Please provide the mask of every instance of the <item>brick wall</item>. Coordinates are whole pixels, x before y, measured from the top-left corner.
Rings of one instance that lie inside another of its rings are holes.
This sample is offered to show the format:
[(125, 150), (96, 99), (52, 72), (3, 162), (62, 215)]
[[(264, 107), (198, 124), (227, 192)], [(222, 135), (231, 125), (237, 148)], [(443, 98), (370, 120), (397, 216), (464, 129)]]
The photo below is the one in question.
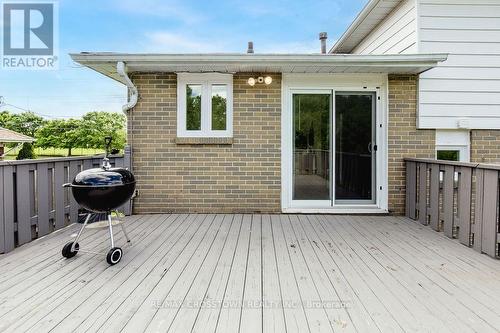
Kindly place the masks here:
[(416, 130), (417, 104), (417, 76), (411, 75), (390, 75), (388, 88), (389, 90), (389, 113), (388, 136), (388, 155), (389, 163), (388, 167), (389, 199), (389, 210), (395, 214), (404, 214), (405, 210), (405, 167), (403, 157), (435, 158), (435, 130)]
[(472, 130), (471, 133), (470, 150), (470, 154), (471, 162), (486, 163), (500, 164), (500, 130)]
[[(279, 212), (281, 187), (280, 158), (281, 74), (272, 74), (273, 80), (272, 85), (258, 85), (251, 87), (246, 84), (249, 75), (243, 73), (235, 74), (233, 85), (234, 120), (233, 125), (234, 138), (232, 144), (212, 142), (208, 144), (192, 144), (188, 141), (181, 144), (176, 143), (176, 75), (165, 73), (148, 74), (140, 73), (131, 76), (139, 91), (140, 97), (137, 105), (131, 113), (128, 124), (128, 140), (133, 150), (133, 167), (138, 183), (139, 196), (134, 200), (134, 213), (189, 212)], [(251, 73), (255, 77), (259, 74)]]

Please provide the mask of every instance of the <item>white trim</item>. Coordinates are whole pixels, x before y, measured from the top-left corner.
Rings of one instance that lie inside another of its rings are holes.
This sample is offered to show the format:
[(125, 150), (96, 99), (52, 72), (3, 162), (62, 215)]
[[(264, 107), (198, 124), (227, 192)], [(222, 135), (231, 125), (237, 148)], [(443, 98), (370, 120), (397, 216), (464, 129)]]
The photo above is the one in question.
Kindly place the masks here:
[(467, 130), (436, 130), (436, 140), (435, 147), (436, 159), (437, 157), (437, 151), (442, 150), (459, 150), (459, 162), (470, 162), (470, 132)]
[[(340, 212), (349, 213), (361, 208), (363, 213), (371, 213), (375, 211), (368, 211), (363, 207), (368, 207), (379, 212), (387, 212), (388, 206), (388, 182), (387, 175), (388, 171), (387, 120), (387, 102), (388, 98), (387, 83), (387, 75), (378, 74), (283, 74), (282, 85), (282, 109), (281, 128), (282, 132), (281, 139), (282, 151), (281, 155), (282, 189), (281, 203), (283, 212), (308, 212), (312, 209), (318, 212)], [(336, 91), (368, 91), (376, 93), (376, 136), (378, 148), (376, 162), (376, 205), (361, 204), (357, 205), (347, 205), (331, 204), (331, 200), (314, 200), (300, 201), (292, 200), (292, 167), (293, 163), (292, 146), (293, 130), (291, 108), (291, 96), (292, 92), (308, 91), (312, 92), (325, 90)]]
[(370, 73), (417, 74), (437, 66), (441, 62), (447, 60), (447, 54), (406, 54), (388, 55), (316, 54), (167, 54), (138, 54), (116, 53), (79, 53), (81, 54), (69, 54), (73, 60), (102, 74), (120, 82), (124, 83), (123, 79), (116, 73), (116, 62), (122, 61), (126, 63), (129, 72), (181, 72), (204, 73), (209, 72), (232, 73), (238, 72), (311, 73)]
[(459, 151), (459, 162), (470, 162), (470, 157), (469, 146), (465, 146), (463, 145), (459, 146), (455, 145), (436, 145), (435, 153), (436, 155), (436, 160), (437, 158), (437, 152), (440, 151)]
[[(211, 73), (177, 73), (177, 137), (233, 137), (233, 78), (232, 74)], [(201, 130), (186, 130), (186, 95), (185, 93), (187, 84), (198, 85), (202, 85), (201, 118)], [(211, 87), (218, 84), (227, 85), (226, 115), (226, 130), (211, 130), (211, 117), (212, 113), (211, 106)]]
[(282, 211), (284, 213), (288, 213), (295, 214), (293, 213), (316, 214), (389, 214), (388, 210), (379, 208), (375, 205), (368, 207), (357, 206), (355, 207), (351, 206), (348, 208), (340, 208), (336, 207), (326, 208), (283, 208)]

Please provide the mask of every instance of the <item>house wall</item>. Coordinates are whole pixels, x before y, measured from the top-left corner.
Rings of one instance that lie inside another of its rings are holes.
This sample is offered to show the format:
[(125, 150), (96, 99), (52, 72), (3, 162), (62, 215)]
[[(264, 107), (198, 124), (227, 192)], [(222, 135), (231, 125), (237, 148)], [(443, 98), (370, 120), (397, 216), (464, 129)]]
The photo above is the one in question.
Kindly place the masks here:
[(500, 164), (500, 130), (471, 130), (471, 139), (470, 148), (471, 162), (483, 163)]
[(405, 211), (405, 202), (406, 180), (404, 157), (431, 158), (435, 158), (435, 130), (420, 130), (416, 128), (417, 114), (417, 76), (413, 75), (390, 75), (388, 79), (388, 93), (389, 97), (388, 104), (389, 109), (388, 130), (388, 162), (389, 210), (391, 213), (403, 215)]
[(416, 0), (405, 0), (400, 4), (366, 37), (353, 49), (352, 54), (388, 54), (417, 53), (417, 38), (416, 34), (417, 28), (416, 17)]
[[(140, 99), (128, 118), (128, 139), (133, 151), (133, 169), (137, 179), (139, 194), (134, 201), (134, 213), (189, 212), (281, 212), (281, 180), (281, 74), (272, 74), (273, 82), (270, 86), (260, 85), (249, 87), (246, 82), (249, 74), (239, 73), (234, 75), (234, 136), (232, 144), (179, 144), (176, 139), (176, 122), (177, 104), (176, 75), (170, 73), (140, 74), (132, 74), (133, 83), (139, 88)], [(405, 170), (403, 158), (408, 156), (430, 158), (434, 156), (435, 130), (416, 130), (417, 78), (412, 75), (390, 75), (388, 81), (388, 164), (389, 210), (396, 214), (404, 214), (405, 186)]]
[(234, 135), (233, 144), (176, 144), (176, 116), (177, 80), (176, 75), (167, 73), (147, 74), (132, 74), (133, 83), (138, 87), (140, 98), (135, 108), (130, 114), (128, 128), (128, 138), (133, 150), (133, 169), (138, 182), (137, 187), (139, 194), (134, 201), (134, 213), (187, 212), (279, 212), (281, 183), (280, 159), (281, 74), (272, 74), (273, 82), (269, 86), (263, 85), (249, 86), (246, 82), (250, 75), (242, 73), (235, 74), (233, 79)]
[(466, 118), (464, 127), (474, 129), (500, 129), (500, 29), (500, 6), (498, 1), (486, 0), (418, 0), (419, 32), (419, 53), (449, 53), (448, 60), (420, 76), (420, 95), (419, 128), (457, 128), (459, 119)]

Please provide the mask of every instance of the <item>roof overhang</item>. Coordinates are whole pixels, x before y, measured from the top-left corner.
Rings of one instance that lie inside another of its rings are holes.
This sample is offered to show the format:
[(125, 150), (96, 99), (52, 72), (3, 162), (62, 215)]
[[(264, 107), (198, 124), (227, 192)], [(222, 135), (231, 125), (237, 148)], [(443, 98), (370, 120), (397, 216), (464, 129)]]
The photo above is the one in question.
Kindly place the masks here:
[(1, 127), (0, 128), (0, 143), (16, 143), (33, 142), (36, 140), (35, 139), (29, 136)]
[(74, 61), (116, 80), (124, 83), (116, 71), (117, 62), (125, 62), (128, 73), (139, 72), (219, 72), (226, 73), (247, 72), (282, 73), (375, 73), (398, 74), (417, 74), (433, 68), (439, 63), (447, 59), (447, 54), (382, 55), (294, 54), (136, 54), (114, 53), (79, 53), (70, 55)]
[(334, 45), (329, 52), (332, 53), (349, 53), (390, 13), (400, 4), (402, 0), (370, 0), (365, 6), (341, 37)]

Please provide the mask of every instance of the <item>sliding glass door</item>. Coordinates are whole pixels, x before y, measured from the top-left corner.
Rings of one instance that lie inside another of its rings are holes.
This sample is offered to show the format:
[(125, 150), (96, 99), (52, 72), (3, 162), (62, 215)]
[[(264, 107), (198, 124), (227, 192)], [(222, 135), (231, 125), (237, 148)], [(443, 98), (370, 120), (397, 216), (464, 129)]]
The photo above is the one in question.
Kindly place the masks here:
[(351, 204), (375, 204), (375, 156), (377, 148), (375, 142), (375, 93), (359, 92), (350, 92), (326, 90), (304, 91), (292, 93), (293, 134), (292, 138), (293, 142), (292, 200), (302, 202), (307, 206), (327, 206)]
[(335, 97), (335, 203), (374, 203), (375, 177), (375, 153), (377, 148), (375, 144), (375, 111), (375, 94), (351, 92), (336, 92)]
[(330, 174), (331, 168), (331, 95), (328, 91), (325, 93), (318, 92), (308, 93), (301, 93), (293, 94), (293, 130), (294, 134), (293, 151), (293, 200), (331, 200), (331, 178)]

